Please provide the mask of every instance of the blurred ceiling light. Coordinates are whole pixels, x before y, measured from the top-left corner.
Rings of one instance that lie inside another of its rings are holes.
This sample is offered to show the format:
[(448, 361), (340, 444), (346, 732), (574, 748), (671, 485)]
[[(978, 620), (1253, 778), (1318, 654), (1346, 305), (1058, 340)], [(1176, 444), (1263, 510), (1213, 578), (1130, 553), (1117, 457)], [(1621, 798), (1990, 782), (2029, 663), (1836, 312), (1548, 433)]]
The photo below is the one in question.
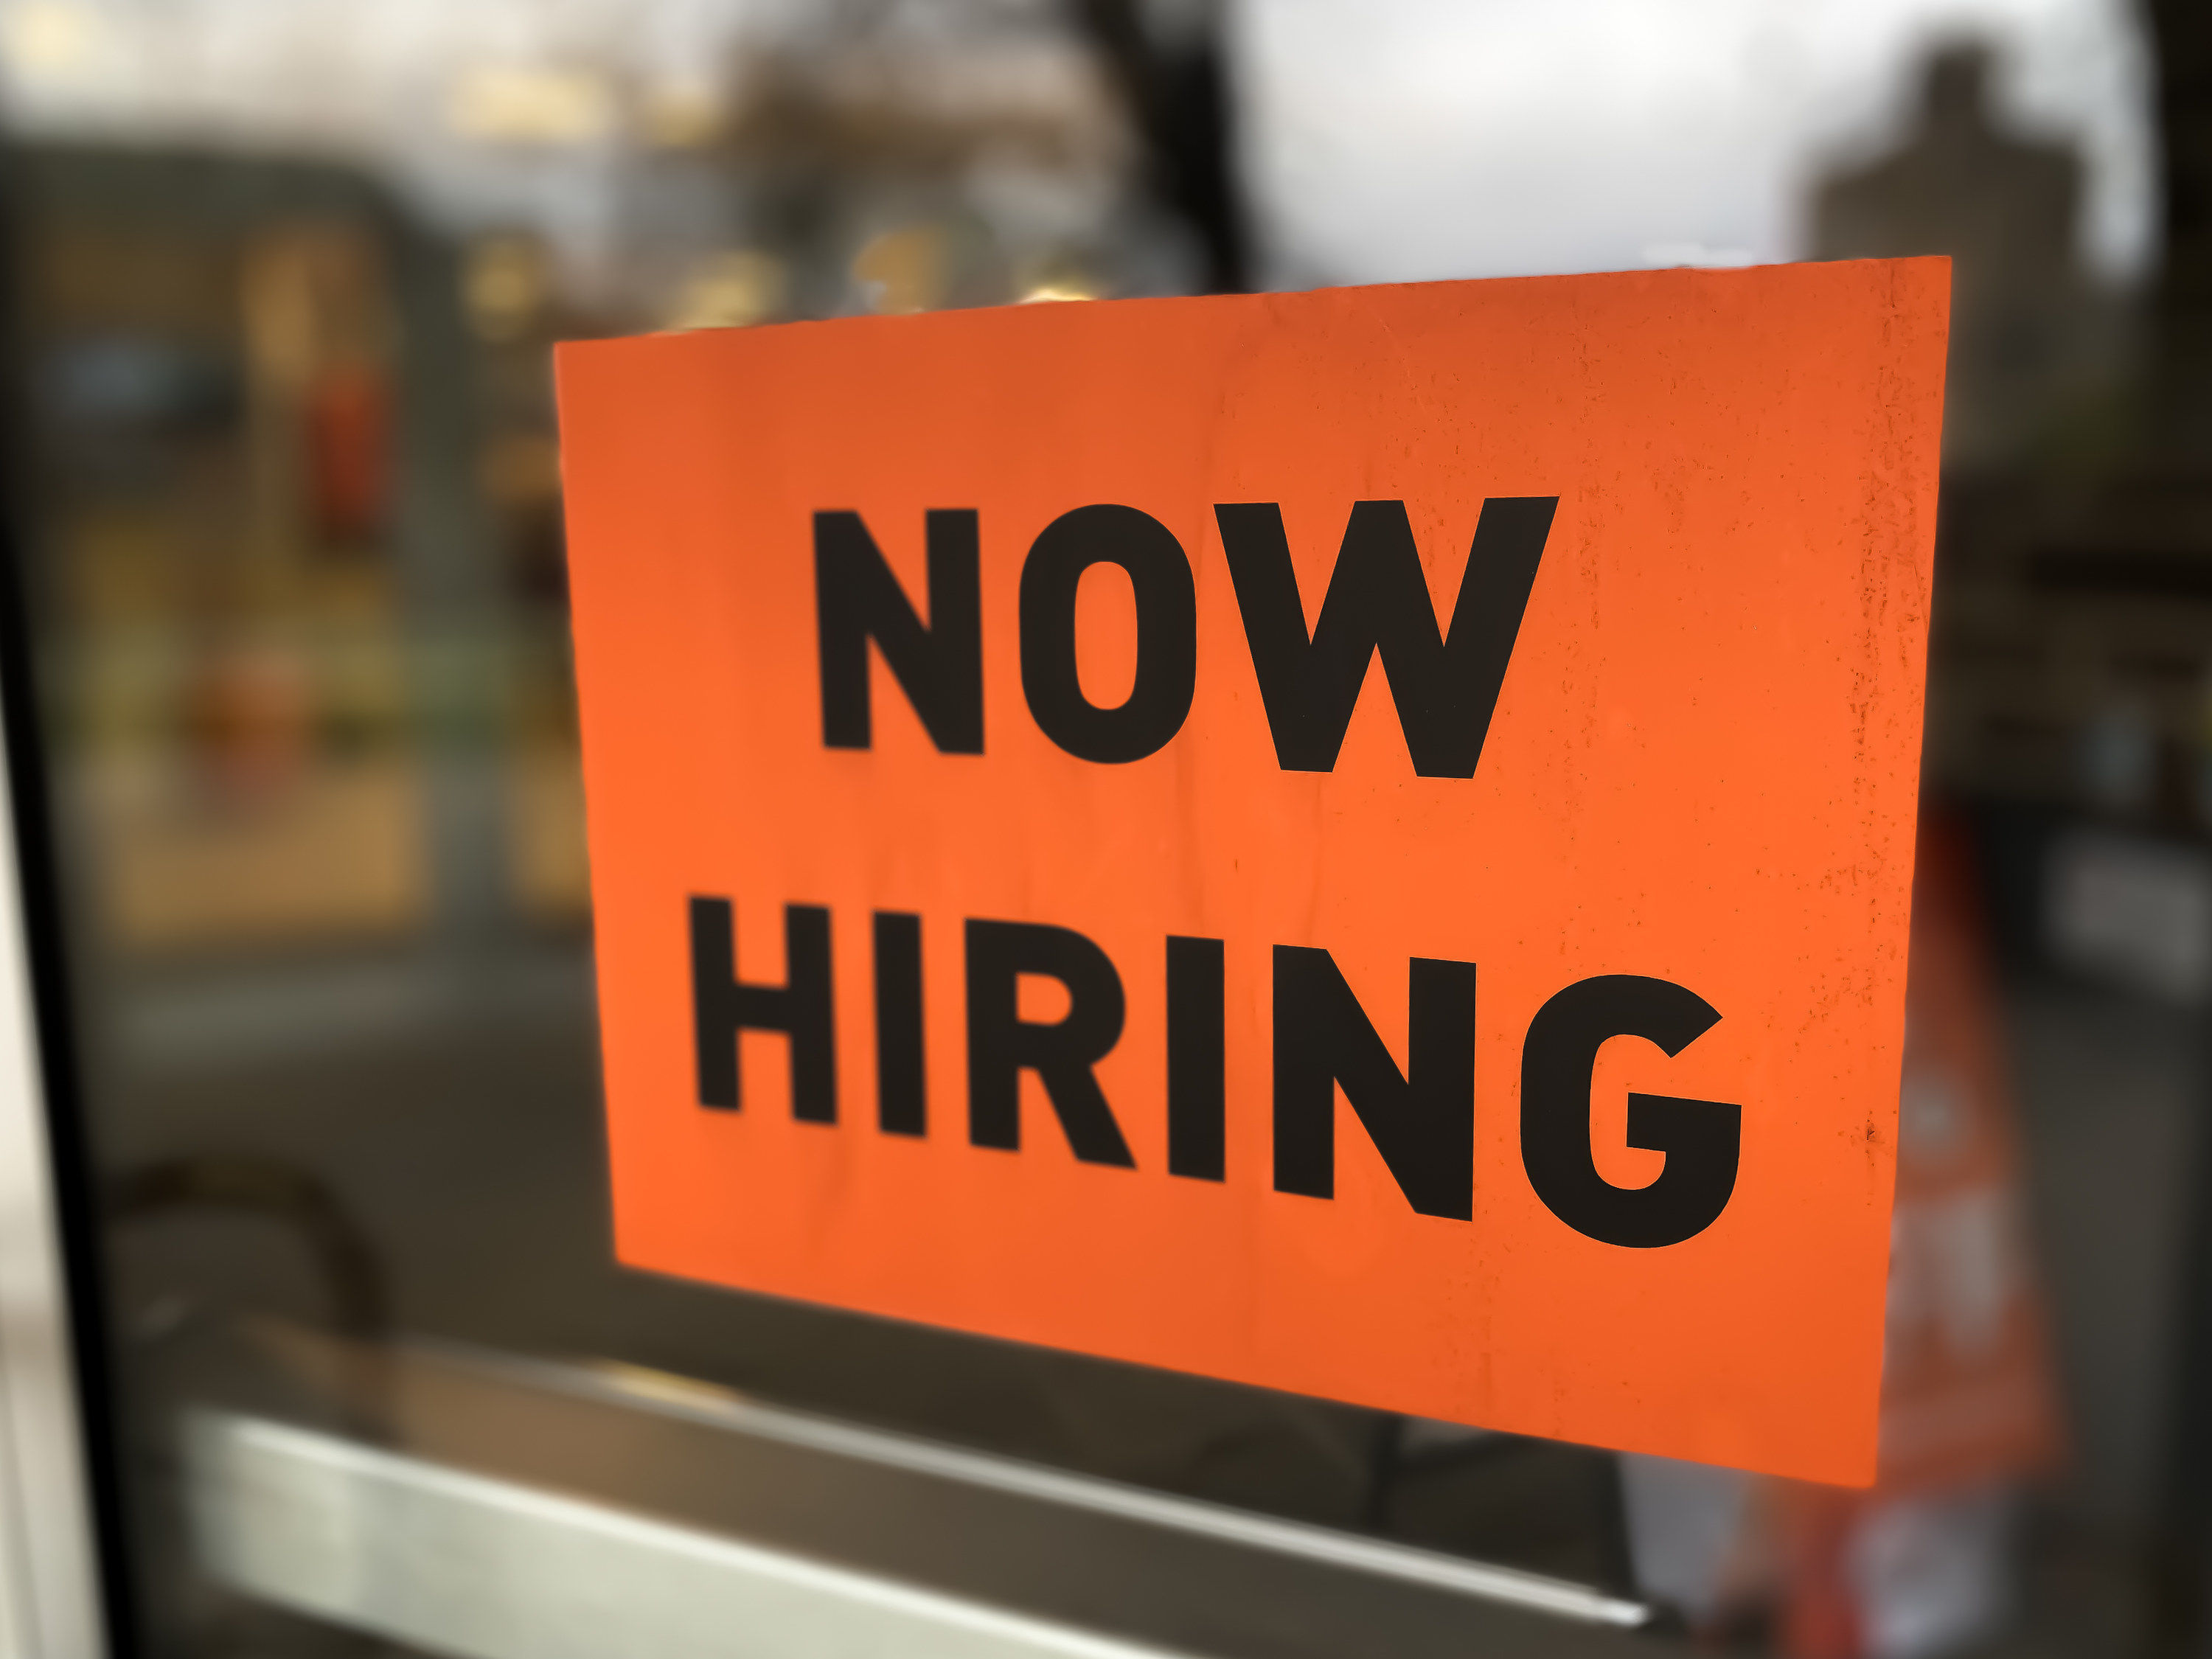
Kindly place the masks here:
[(782, 307), (787, 289), (787, 276), (784, 264), (772, 256), (753, 250), (736, 250), (713, 254), (698, 264), (684, 284), (667, 326), (677, 331), (748, 326), (772, 317)]
[(460, 76), (453, 86), (447, 108), (448, 123), (458, 134), (479, 140), (514, 143), (568, 144), (585, 142), (604, 136), (614, 125), (615, 99), (605, 77), (588, 70), (546, 66), (504, 65), (480, 67)]
[(1103, 297), (1108, 288), (1079, 254), (1063, 249), (1024, 259), (1016, 268), (1012, 287), (1018, 304), (1057, 303), (1094, 300)]
[(851, 274), (865, 290), (873, 309), (884, 314), (902, 314), (928, 310), (942, 301), (947, 283), (949, 253), (945, 234), (938, 226), (925, 224), (881, 233), (866, 244), (854, 260)]
[(5, 15), (4, 38), (1, 40), (11, 70), (27, 78), (49, 78), (64, 76), (85, 64), (93, 56), (100, 32), (100, 20), (84, 7), (61, 0), (30, 0), (15, 6)]
[(656, 88), (646, 95), (640, 115), (643, 137), (650, 144), (666, 149), (698, 148), (712, 143), (723, 134), (728, 120), (724, 100), (710, 89), (692, 85)]
[(495, 342), (515, 339), (526, 333), (550, 301), (550, 276), (547, 252), (538, 241), (527, 236), (496, 236), (478, 240), (467, 251), (463, 276), (464, 302), (471, 323), (481, 337)]

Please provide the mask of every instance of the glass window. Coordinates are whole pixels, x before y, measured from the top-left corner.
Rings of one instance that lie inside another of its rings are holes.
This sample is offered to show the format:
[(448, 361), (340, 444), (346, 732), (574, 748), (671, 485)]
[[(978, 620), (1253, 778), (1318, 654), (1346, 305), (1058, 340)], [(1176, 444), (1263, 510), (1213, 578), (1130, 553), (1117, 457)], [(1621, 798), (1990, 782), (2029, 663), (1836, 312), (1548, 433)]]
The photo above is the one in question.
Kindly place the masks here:
[[(117, 1650), (181, 1656), (680, 1651), (1601, 1653), (1657, 1639), (1797, 1655), (2122, 1651), (2198, 1639), (2212, 1456), (2197, 1405), (2212, 1378), (2202, 1029), (2212, 986), (2212, 225), (2205, 218), (2212, 39), (2187, 5), (2099, 0), (1323, 4), (1322, 0), (501, 0), (329, 9), (264, 0), (0, 0), (16, 546), (45, 831), (61, 952), (40, 958), (66, 1051), (52, 1058), (90, 1357), (84, 1391)], [(611, 1256), (550, 346), (580, 337), (1028, 301), (1932, 252), (1957, 261), (1924, 800), (1877, 1488), (1849, 1493), (1237, 1387), (625, 1272)]]

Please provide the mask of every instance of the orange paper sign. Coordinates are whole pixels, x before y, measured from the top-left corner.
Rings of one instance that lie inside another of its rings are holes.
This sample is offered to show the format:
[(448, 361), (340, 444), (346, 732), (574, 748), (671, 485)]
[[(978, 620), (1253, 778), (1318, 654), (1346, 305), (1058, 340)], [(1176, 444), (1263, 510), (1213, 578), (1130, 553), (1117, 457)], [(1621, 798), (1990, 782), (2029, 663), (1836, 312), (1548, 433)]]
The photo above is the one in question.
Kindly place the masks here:
[(1873, 1473), (1948, 280), (1942, 261), (1901, 261), (1033, 307), (568, 345), (559, 365), (616, 1218), (623, 1262), (730, 1285), (1493, 1427), (1850, 1482)]

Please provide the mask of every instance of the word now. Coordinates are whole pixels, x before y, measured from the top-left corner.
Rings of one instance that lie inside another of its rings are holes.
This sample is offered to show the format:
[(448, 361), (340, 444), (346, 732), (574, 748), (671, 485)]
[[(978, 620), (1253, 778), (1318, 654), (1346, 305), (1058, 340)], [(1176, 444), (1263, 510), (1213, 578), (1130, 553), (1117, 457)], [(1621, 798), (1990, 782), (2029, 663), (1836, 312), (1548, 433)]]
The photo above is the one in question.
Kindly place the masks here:
[[(1447, 630), (1440, 633), (1404, 503), (1368, 500), (1353, 505), (1317, 623), (1309, 635), (1282, 516), (1275, 503), (1222, 505), (1214, 509), (1279, 763), (1283, 770), (1333, 771), (1370, 661), (1379, 651), (1416, 774), (1427, 777), (1473, 777), (1554, 516), (1557, 497), (1511, 497), (1485, 501)], [(1019, 582), (1019, 657), (1024, 696), (1039, 729), (1070, 755), (1105, 764), (1133, 762), (1158, 751), (1178, 733), (1193, 704), (1196, 670), (1195, 589), (1189, 562), (1174, 533), (1150, 514), (1125, 505), (1076, 507), (1048, 525), (1029, 549)], [(978, 513), (963, 508), (925, 514), (928, 623), (922, 622), (858, 513), (817, 512), (814, 536), (823, 743), (832, 749), (868, 749), (873, 741), (868, 648), (872, 641), (939, 752), (981, 754), (984, 743)], [(1089, 702), (1078, 678), (1074, 617), (1080, 576), (1101, 562), (1119, 566), (1132, 583), (1138, 627), (1134, 682), (1124, 702), (1109, 708)]]
[[(1408, 1063), (1402, 1073), (1326, 949), (1277, 945), (1273, 951), (1273, 1188), (1280, 1192), (1328, 1200), (1334, 1193), (1334, 1099), (1340, 1088), (1409, 1205), (1425, 1216), (1472, 1218), (1476, 964), (1418, 957), (1408, 961)], [(1741, 1108), (1732, 1104), (1637, 1093), (1628, 1095), (1627, 1144), (1666, 1153), (1662, 1174), (1644, 1188), (1619, 1188), (1597, 1173), (1589, 1146), (1589, 1084), (1599, 1048), (1617, 1035), (1646, 1038), (1672, 1058), (1721, 1018), (1691, 990), (1659, 978), (1616, 975), (1583, 979), (1552, 996), (1532, 1019), (1522, 1048), (1520, 1135), (1523, 1166), (1537, 1195), (1563, 1223), (1607, 1244), (1651, 1248), (1683, 1242), (1712, 1224), (1733, 1194), (1740, 1156)], [(1020, 1073), (1036, 1074), (1077, 1159), (1131, 1169), (1135, 1161), (1094, 1071), (1123, 1033), (1127, 1005), (1120, 975), (1103, 949), (1076, 930), (1041, 923), (964, 921), (968, 1139), (976, 1147), (1021, 1149)], [(689, 908), (697, 1096), (701, 1106), (733, 1111), (740, 1106), (739, 1031), (775, 1031), (789, 1038), (793, 1115), (801, 1121), (836, 1124), (838, 1109), (830, 915), (823, 906), (785, 906), (786, 982), (753, 983), (738, 978), (732, 906), (726, 897), (692, 896)], [(1165, 940), (1168, 1172), (1176, 1177), (1224, 1180), (1224, 941), (1172, 935)], [(916, 1137), (927, 1133), (921, 916), (878, 911), (872, 915), (878, 1130)], [(1051, 977), (1067, 991), (1068, 1012), (1051, 1023), (1022, 1019), (1017, 996), (1022, 975)]]

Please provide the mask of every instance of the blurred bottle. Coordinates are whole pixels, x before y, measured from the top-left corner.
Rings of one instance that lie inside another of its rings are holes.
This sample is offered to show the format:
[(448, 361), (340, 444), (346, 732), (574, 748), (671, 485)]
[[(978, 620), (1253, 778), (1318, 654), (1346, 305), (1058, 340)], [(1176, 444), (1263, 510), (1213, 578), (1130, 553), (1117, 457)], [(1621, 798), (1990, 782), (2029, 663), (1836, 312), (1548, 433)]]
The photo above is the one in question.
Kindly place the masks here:
[(391, 399), (387, 379), (378, 366), (362, 361), (337, 362), (318, 374), (306, 389), (302, 400), (309, 506), (314, 529), (321, 541), (345, 548), (373, 544), (383, 528), (386, 512)]

